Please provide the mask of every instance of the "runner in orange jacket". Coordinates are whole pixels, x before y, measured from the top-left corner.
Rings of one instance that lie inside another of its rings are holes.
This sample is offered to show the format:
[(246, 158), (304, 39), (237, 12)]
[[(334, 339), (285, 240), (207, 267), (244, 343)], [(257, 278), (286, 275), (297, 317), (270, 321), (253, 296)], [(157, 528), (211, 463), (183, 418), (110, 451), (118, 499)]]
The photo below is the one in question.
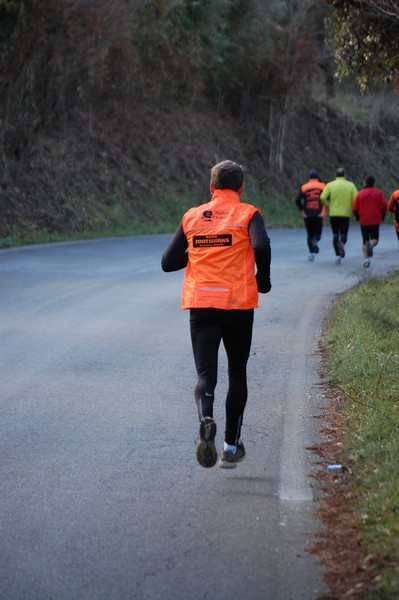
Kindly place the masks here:
[(247, 379), (246, 368), (251, 346), (254, 310), (258, 305), (258, 293), (270, 292), (270, 243), (261, 214), (257, 208), (250, 204), (241, 202), (240, 198), (243, 188), (244, 175), (241, 166), (231, 161), (224, 161), (212, 167), (210, 186), (212, 196), (210, 202), (190, 209), (183, 217), (182, 222), (162, 257), (162, 267), (164, 271), (174, 271), (186, 267), (182, 296), (182, 308), (190, 310), (190, 328), (193, 352), (198, 377), (194, 392), (200, 421), (199, 438), (196, 454), (199, 464), (207, 468), (212, 467), (218, 462), (215, 444), (216, 424), (213, 419), (214, 392), (217, 384), (218, 351), (222, 339), (227, 354), (229, 383), (225, 406), (226, 418), (224, 445), (218, 465), (223, 468), (233, 468), (245, 458), (245, 449), (240, 437), (244, 411), (247, 400)]
[(321, 181), (317, 170), (312, 169), (309, 174), (309, 180), (302, 185), (295, 199), (296, 204), (301, 211), (307, 233), (307, 243), (309, 251), (308, 261), (313, 261), (316, 255), (319, 251), (318, 243), (321, 239), (323, 224), (323, 218), (325, 215), (325, 207), (321, 204), (320, 196), (326, 185), (325, 183)]
[(392, 194), (388, 202), (387, 211), (391, 211), (394, 215), (394, 226), (398, 240), (399, 243), (399, 188), (392, 193)]

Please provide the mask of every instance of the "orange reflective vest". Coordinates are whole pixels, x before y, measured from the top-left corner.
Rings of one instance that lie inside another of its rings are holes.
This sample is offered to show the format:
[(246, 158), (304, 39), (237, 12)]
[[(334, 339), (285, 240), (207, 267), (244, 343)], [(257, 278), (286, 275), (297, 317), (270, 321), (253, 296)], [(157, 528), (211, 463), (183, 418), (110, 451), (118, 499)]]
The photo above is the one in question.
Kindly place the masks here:
[(189, 259), (184, 278), (182, 298), (182, 309), (194, 308), (250, 309), (258, 306), (258, 290), (255, 275), (255, 260), (248, 229), (249, 222), (258, 209), (252, 205), (240, 202), (240, 195), (235, 191), (226, 189), (222, 190), (216, 189), (213, 194), (212, 199), (209, 203), (191, 209), (183, 216), (182, 225), (188, 244), (188, 253)]
[(318, 180), (318, 179), (311, 178), (309, 181), (301, 186), (301, 191), (305, 198), (305, 205), (304, 209), (305, 213), (309, 216), (316, 216), (325, 217), (325, 208), (322, 204), (320, 198), (321, 193), (324, 189), (326, 185), (325, 183)]

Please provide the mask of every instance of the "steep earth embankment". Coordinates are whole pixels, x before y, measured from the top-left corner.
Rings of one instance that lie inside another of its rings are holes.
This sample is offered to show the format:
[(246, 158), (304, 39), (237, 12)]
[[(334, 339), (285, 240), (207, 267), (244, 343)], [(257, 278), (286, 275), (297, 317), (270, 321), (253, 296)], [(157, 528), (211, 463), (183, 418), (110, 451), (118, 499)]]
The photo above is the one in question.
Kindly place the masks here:
[(34, 132), (19, 155), (8, 154), (6, 140), (2, 149), (0, 233), (5, 236), (12, 227), (54, 230), (88, 230), (96, 228), (96, 212), (99, 205), (112, 205), (116, 198), (122, 206), (136, 208), (141, 223), (152, 217), (151, 205), (173, 190), (181, 198), (186, 194), (199, 199), (207, 188), (209, 168), (218, 160), (229, 158), (242, 162), (260, 190), (285, 192), (291, 200), (295, 189), (311, 167), (318, 167), (324, 179), (333, 178), (335, 166), (344, 165), (358, 186), (366, 173), (372, 171), (381, 187), (388, 193), (399, 171), (395, 140), (389, 139), (382, 129), (364, 127), (320, 104), (300, 105), (289, 119), (284, 147), (284, 169), (279, 173), (271, 170), (268, 164), (272, 140), (260, 122), (254, 121), (244, 124), (229, 117), (221, 118), (214, 114), (177, 106), (160, 109), (155, 106), (139, 107), (126, 112), (110, 107), (101, 107), (89, 122), (79, 114), (71, 115), (63, 128), (41, 128)]

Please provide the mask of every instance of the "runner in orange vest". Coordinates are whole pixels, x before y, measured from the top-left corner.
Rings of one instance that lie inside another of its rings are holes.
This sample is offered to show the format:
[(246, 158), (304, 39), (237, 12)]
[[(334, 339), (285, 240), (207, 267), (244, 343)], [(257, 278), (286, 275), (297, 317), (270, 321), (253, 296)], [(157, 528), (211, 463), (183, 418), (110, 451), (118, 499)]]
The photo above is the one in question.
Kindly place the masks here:
[(398, 240), (399, 243), (399, 189), (398, 189), (394, 191), (393, 192), (388, 202), (387, 211), (393, 212), (394, 216), (394, 226)]
[(208, 203), (195, 207), (186, 212), (179, 227), (162, 257), (162, 269), (167, 272), (186, 268), (182, 294), (182, 308), (190, 311), (190, 328), (193, 352), (198, 377), (194, 392), (200, 421), (199, 438), (196, 453), (199, 464), (205, 468), (213, 467), (217, 461), (217, 453), (215, 444), (216, 424), (213, 418), (214, 394), (217, 382), (218, 351), (222, 339), (227, 354), (229, 383), (225, 406), (226, 418), (224, 444), (218, 465), (223, 468), (233, 468), (245, 458), (245, 448), (240, 439), (243, 415), (247, 400), (247, 366), (252, 338), (254, 310), (258, 305), (258, 293), (270, 292), (270, 264), (271, 256), (270, 243), (262, 216), (257, 208), (239, 199), (243, 191), (244, 175), (242, 168), (234, 162), (226, 160), (214, 166), (211, 171), (210, 189), (212, 196)]
[(318, 243), (321, 239), (323, 224), (323, 218), (325, 215), (325, 208), (322, 204), (320, 198), (321, 193), (324, 189), (326, 184), (321, 181), (317, 170), (312, 169), (309, 174), (309, 180), (302, 185), (295, 199), (296, 204), (301, 211), (307, 233), (307, 243), (309, 251), (308, 261), (314, 261), (315, 254), (319, 253)]

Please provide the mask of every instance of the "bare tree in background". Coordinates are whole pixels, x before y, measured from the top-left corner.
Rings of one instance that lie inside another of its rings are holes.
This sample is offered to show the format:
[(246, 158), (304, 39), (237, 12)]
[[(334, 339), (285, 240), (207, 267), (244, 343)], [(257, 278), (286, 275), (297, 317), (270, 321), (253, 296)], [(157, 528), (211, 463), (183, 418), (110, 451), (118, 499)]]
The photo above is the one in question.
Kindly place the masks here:
[(365, 0), (363, 4), (367, 4), (376, 9), (377, 12), (390, 18), (395, 19), (399, 21), (399, 4), (397, 0)]
[(276, 1), (258, 8), (259, 12), (259, 17), (263, 20), (265, 28), (269, 30), (273, 41), (272, 50), (269, 56), (271, 65), (268, 80), (272, 83), (265, 86), (265, 96), (269, 101), (270, 106), (268, 123), (262, 130), (261, 135), (268, 138), (268, 159), (269, 167), (280, 173), (284, 170), (284, 159), (287, 128), (290, 116), (301, 93), (311, 79), (313, 74), (319, 67), (324, 68), (327, 63), (324, 45), (324, 34), (318, 30), (318, 26), (323, 22), (326, 8), (313, 0), (307, 0), (300, 2), (296, 0), (288, 0), (284, 2)]

